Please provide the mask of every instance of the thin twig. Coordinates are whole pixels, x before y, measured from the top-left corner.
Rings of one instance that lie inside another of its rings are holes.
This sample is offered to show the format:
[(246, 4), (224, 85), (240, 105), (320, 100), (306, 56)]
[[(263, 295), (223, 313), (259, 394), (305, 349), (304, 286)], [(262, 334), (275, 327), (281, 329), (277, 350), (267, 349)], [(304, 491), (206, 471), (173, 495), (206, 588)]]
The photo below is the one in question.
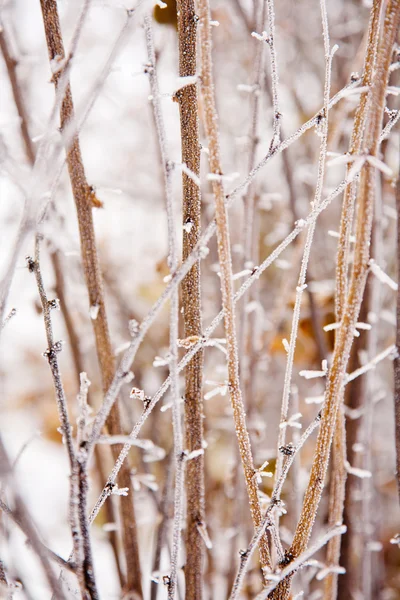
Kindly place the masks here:
[[(353, 183), (344, 193), (337, 257), (335, 305), (336, 319), (338, 323), (342, 320), (348, 286), (348, 269), (350, 238), (353, 220), (356, 191), (356, 183)], [(332, 480), (330, 494), (329, 521), (330, 525), (342, 523), (347, 473), (345, 468), (346, 454), (346, 433), (343, 410), (339, 409), (334, 436), (332, 464)], [(375, 66), (379, 36), (379, 29), (381, 5), (381, 0), (376, 0), (373, 4), (370, 17), (362, 85), (370, 89), (372, 81), (372, 75)], [(349, 154), (354, 155), (360, 153), (361, 149), (370, 97), (369, 91), (362, 93), (356, 112), (350, 141)], [(337, 572), (332, 572), (327, 575), (324, 584), (324, 600), (332, 600), (336, 599), (338, 576)], [(333, 566), (338, 565), (340, 553), (341, 536), (332, 539), (328, 545), (327, 552), (327, 566)], [(346, 174), (350, 172), (351, 165), (347, 166)], [(344, 567), (350, 570), (350, 564)]]
[[(307, 271), (316, 224), (315, 220), (310, 226), (307, 232), (300, 272), (296, 292), (295, 305), (293, 311), (292, 323), (287, 361), (286, 365), (280, 422), (285, 424), (288, 418), (290, 394), (295, 350), (300, 318), (301, 303), (303, 292), (306, 288)], [(321, 203), (324, 178), (328, 135), (328, 111), (331, 77), (332, 59), (335, 50), (330, 48), (328, 24), (325, 1), (320, 1), (325, 57), (325, 73), (324, 106), (321, 115), (321, 120), (318, 126), (321, 130), (321, 139), (316, 190), (311, 206), (318, 207)], [(277, 464), (275, 478), (279, 480), (282, 470), (283, 456), (278, 449), (286, 445), (286, 427), (281, 427), (279, 431), (278, 440)]]
[(255, 533), (246, 551), (242, 553), (240, 563), (233, 587), (228, 600), (236, 600), (243, 584), (244, 578), (249, 566), (251, 558), (256, 548), (263, 531), (274, 527), (273, 516), (273, 511), (281, 505), (281, 492), (289, 471), (298, 453), (311, 434), (318, 426), (320, 422), (320, 412), (310, 425), (309, 425), (300, 438), (297, 444), (291, 448), (290, 454), (286, 457), (280, 477), (275, 483), (270, 503), (263, 518), (262, 524)]
[[(108, 327), (102, 279), (97, 251), (92, 212), (94, 197), (92, 189), (87, 182), (77, 133), (74, 133), (71, 145), (66, 144), (68, 170), (77, 211), (81, 245), (82, 260), (89, 299), (89, 306), (97, 310), (96, 318), (92, 320), (104, 391), (108, 389), (113, 379), (115, 371), (115, 364)], [(121, 500), (120, 506), (123, 528), (123, 540), (127, 567), (126, 574), (126, 591), (132, 591), (142, 596), (141, 576), (136, 529), (136, 524), (132, 497)], [(41, 0), (41, 6), (50, 62), (64, 59), (65, 55), (56, 0)], [(60, 118), (62, 131), (75, 121), (73, 103), (70, 84), (68, 84), (61, 105)], [(114, 404), (107, 419), (107, 425), (112, 435), (122, 434), (118, 405)], [(125, 463), (119, 477), (121, 487), (130, 487), (130, 472), (129, 465)], [(62, 73), (62, 69), (52, 75), (57, 90)], [(121, 447), (111, 446), (114, 459), (118, 456)], [(88, 448), (88, 460), (91, 454)]]
[[(352, 344), (368, 271), (369, 251), (375, 190), (375, 169), (367, 161), (362, 169), (357, 200), (358, 205), (356, 239), (352, 275), (345, 307), (335, 344), (331, 367), (328, 376), (322, 420), (308, 486), (304, 498), (302, 511), (290, 550), (292, 556), (296, 558), (305, 551), (310, 537), (321, 497), (328, 465), (330, 448), (335, 427), (337, 411), (342, 397), (342, 388), (346, 369)], [(371, 106), (369, 111), (366, 131), (365, 144), (371, 156), (376, 156), (378, 149), (384, 111), (386, 89), (393, 45), (400, 20), (400, 0), (390, 0), (387, 6), (385, 21), (385, 34), (382, 39), (377, 61), (377, 67), (372, 79)], [(291, 576), (280, 582), (271, 596), (274, 600), (285, 600), (289, 597), (291, 585)]]
[[(304, 228), (311, 223), (335, 198), (341, 194), (349, 182), (343, 181), (318, 207), (313, 209), (303, 223), (297, 225), (292, 231), (264, 261), (242, 285), (234, 297), (234, 303), (238, 301), (261, 275), (280, 255), (300, 233)], [(131, 441), (137, 437), (148, 416), (170, 386), (170, 379), (167, 378), (148, 404), (129, 435), (129, 441), (125, 444), (101, 493), (91, 513), (91, 522), (94, 520), (110, 493), (109, 489), (114, 483), (121, 467), (131, 447)], [(118, 369), (112, 385), (106, 395), (104, 403), (96, 418), (89, 441), (94, 446), (100, 435), (96, 433), (98, 427), (101, 431), (103, 421), (97, 418), (105, 419), (107, 415), (107, 406), (113, 402), (118, 394), (126, 373), (123, 367), (130, 366), (129, 362), (123, 362), (129, 360), (130, 350), (124, 356)], [(217, 327), (222, 322), (225, 311), (221, 310), (204, 332), (201, 340), (193, 345), (178, 365), (179, 372), (186, 366), (192, 358), (204, 345), (204, 341), (208, 340)], [(136, 343), (134, 349), (138, 348)]]
[[(215, 102), (214, 85), (212, 71), (212, 49), (210, 15), (210, 8), (208, 0), (199, 0), (198, 7), (200, 31), (201, 65), (200, 80), (204, 106), (204, 121), (206, 133), (208, 139), (210, 171), (213, 177), (212, 184), (215, 200), (218, 252), (221, 274), (221, 288), (224, 317), (227, 353), (229, 389), (239, 447), (253, 522), (255, 528), (259, 527), (262, 519), (253, 459), (240, 386), (239, 373), (239, 364), (235, 320), (231, 254), (228, 219), (221, 165), (219, 142), (218, 120)], [(271, 562), (267, 535), (263, 534), (259, 542), (261, 564), (264, 570), (271, 566)]]

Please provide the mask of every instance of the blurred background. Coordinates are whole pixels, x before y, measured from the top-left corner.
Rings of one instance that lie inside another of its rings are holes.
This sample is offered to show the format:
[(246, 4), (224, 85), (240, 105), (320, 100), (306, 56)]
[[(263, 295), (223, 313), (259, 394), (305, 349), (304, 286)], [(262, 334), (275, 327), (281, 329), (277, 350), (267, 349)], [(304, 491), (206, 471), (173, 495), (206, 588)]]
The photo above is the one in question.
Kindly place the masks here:
[[(159, 82), (170, 160), (180, 164), (180, 132), (178, 104), (171, 99), (178, 86), (178, 45), (175, 2), (168, 0), (164, 10), (150, 1), (141, 0), (109, 69), (107, 61), (125, 24), (130, 3), (93, 0), (74, 56), (70, 82), (78, 121), (92, 99), (96, 99), (79, 134), (87, 178), (102, 206), (93, 210), (113, 348), (118, 361), (130, 338), (128, 322), (144, 318), (165, 287), (169, 270), (164, 186), (148, 80), (143, 16), (152, 13)], [(42, 355), (47, 346), (40, 302), (34, 276), (27, 269), (25, 258), (35, 250), (32, 230), (19, 252), (5, 311), (17, 309), (0, 334), (0, 431), (15, 469), (17, 485), (46, 545), (66, 559), (72, 547), (68, 519), (69, 469), (49, 367)], [(350, 386), (346, 394), (350, 464), (363, 470), (364, 478), (349, 474), (346, 505), (351, 583), (346, 598), (364, 599), (363, 584), (367, 571), (372, 575), (371, 597), (383, 600), (400, 599), (400, 557), (398, 545), (390, 542), (400, 529), (395, 478), (392, 365), (390, 355)], [(2, 46), (0, 73), (0, 277), (5, 277), (22, 217), (25, 196), (31, 194), (37, 210), (54, 185), (64, 161), (64, 151), (54, 151), (39, 179), (32, 169), (24, 145), (4, 48), (16, 62), (15, 72), (26, 111), (28, 132), (35, 153), (48, 130), (54, 96), (39, 0), (1, 0), (0, 7)], [(260, 41), (250, 34), (256, 30), (259, 4), (250, 0), (212, 0), (214, 70), (224, 172), (230, 175), (226, 192), (232, 191), (267, 152), (274, 134), (269, 49), (262, 54), (262, 69), (255, 72)], [(238, 325), (248, 318), (252, 332), (239, 346), (249, 362), (241, 364), (243, 393), (256, 466), (274, 473), (286, 355), (283, 339), (289, 340), (305, 232), (265, 271), (245, 301), (237, 304)], [(205, 348), (204, 405), (207, 528), (213, 547), (207, 550), (205, 598), (227, 598), (239, 561), (238, 549), (247, 547), (252, 531), (228, 393), (224, 342)], [(82, 266), (76, 214), (68, 173), (64, 166), (43, 226), (42, 273), (48, 296), (62, 299), (62, 311), (52, 313), (55, 339), (66, 341), (59, 359), (72, 423), (75, 428), (81, 366), (91, 381), (89, 402), (96, 412), (103, 398)], [(244, 250), (245, 194), (235, 200), (229, 214), (235, 286), (238, 290), (248, 271), (267, 257), (293, 228), (295, 221), (308, 215), (315, 192), (320, 138), (314, 126), (259, 171), (252, 185), (256, 214), (252, 238), (254, 259), (250, 265)], [(311, 253), (307, 289), (304, 294), (294, 364), (291, 412), (303, 429), (288, 427), (288, 441), (296, 442), (296, 438), (316, 416), (323, 398), (325, 377), (308, 379), (299, 372), (319, 369), (332, 352), (334, 332), (322, 329), (334, 321), (335, 264), (341, 204), (340, 196), (319, 216)], [(275, 38), (279, 76), (279, 104), (283, 140), (322, 108), (325, 66), (319, 2), (309, 0), (280, 0), (275, 7)], [(131, 448), (132, 484), (138, 527), (145, 597), (149, 599), (151, 579), (169, 573), (169, 550), (164, 547), (159, 574), (152, 572), (160, 500), (167, 480), (173, 437), (168, 393), (148, 418), (139, 437), (154, 444)], [(370, 2), (327, 0), (331, 43), (339, 46), (333, 60), (331, 97), (362, 72)], [(395, 290), (371, 272), (362, 321), (372, 326), (360, 331), (349, 372), (368, 362), (395, 343)], [(383, 271), (395, 280), (395, 185), (399, 155), (399, 126), (382, 145), (382, 159), (393, 172), (393, 177), (381, 173), (374, 225), (373, 258)], [(51, 597), (37, 561), (18, 528), (1, 513), (0, 557), (11, 580), (22, 582), (14, 597), (39, 600)], [(151, 398), (168, 375), (169, 316), (167, 305), (144, 339), (133, 365), (134, 385)], [(315, 447), (315, 433), (304, 446), (282, 491), (288, 513), (282, 519), (283, 542), (290, 545)], [(92, 527), (95, 568), (102, 598), (121, 598), (118, 576), (108, 537), (110, 528), (104, 509)], [(221, 308), (219, 268), (215, 238), (201, 264), (203, 326), (204, 330)], [(329, 113), (328, 152), (346, 153), (359, 94), (347, 94)], [(81, 0), (59, 0), (58, 7), (67, 52), (82, 6)], [(120, 397), (124, 429), (128, 433), (142, 412), (141, 400), (129, 397), (132, 385), (126, 384)], [(212, 187), (207, 178), (207, 154), (202, 152), (202, 220), (205, 227), (214, 215)], [(304, 598), (321, 598), (320, 564), (304, 570), (298, 589), (307, 589)], [(181, 245), (181, 171), (177, 167), (172, 175), (178, 238)], [(323, 198), (344, 178), (344, 163), (327, 166)], [(253, 598), (260, 587), (258, 567), (254, 562), (247, 579), (242, 598)], [(96, 468), (91, 469), (90, 506), (104, 485)], [(319, 510), (315, 532), (327, 522), (327, 493)], [(50, 127), (50, 152), (60, 146), (58, 122)], [(105, 475), (113, 465), (106, 445), (100, 447)], [(260, 488), (267, 501), (274, 480), (264, 476)], [(78, 338), (73, 340), (66, 324), (65, 306)], [(399, 109), (398, 95), (388, 95), (388, 107)], [(399, 85), (398, 71), (393, 68), (393, 86)], [(168, 597), (161, 582), (158, 599)], [(222, 326), (212, 337), (225, 338)], [(180, 593), (183, 598), (183, 576), (180, 572)], [(201, 143), (207, 146), (202, 124)], [(324, 551), (315, 557), (323, 563)], [(255, 114), (254, 98), (260, 103)]]

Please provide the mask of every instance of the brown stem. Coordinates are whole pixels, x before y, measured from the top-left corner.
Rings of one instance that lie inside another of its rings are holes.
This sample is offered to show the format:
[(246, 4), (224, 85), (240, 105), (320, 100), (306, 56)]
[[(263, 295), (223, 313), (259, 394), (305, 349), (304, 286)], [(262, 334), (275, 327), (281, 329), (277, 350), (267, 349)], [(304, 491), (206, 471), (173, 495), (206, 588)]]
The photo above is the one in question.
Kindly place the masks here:
[(397, 254), (398, 284), (397, 299), (396, 324), (396, 357), (394, 361), (394, 404), (395, 426), (396, 465), (396, 475), (399, 497), (400, 500), (400, 173), (397, 180), (396, 193), (397, 227)]
[[(97, 318), (92, 319), (96, 342), (96, 347), (102, 377), (103, 391), (108, 390), (114, 377), (115, 365), (111, 344), (106, 313), (102, 279), (97, 251), (92, 212), (94, 197), (92, 189), (87, 182), (81, 154), (78, 135), (74, 134), (70, 147), (66, 148), (68, 169), (78, 216), (82, 259), (90, 306), (98, 308)], [(135, 518), (132, 495), (126, 499), (122, 499), (120, 503), (124, 550), (126, 563), (126, 592), (134, 592), (142, 598), (141, 576)], [(56, 0), (41, 0), (41, 6), (49, 57), (51, 64), (64, 59), (65, 55)], [(74, 110), (70, 84), (67, 84), (60, 112), (61, 132), (74, 121)], [(115, 403), (107, 420), (107, 426), (112, 436), (122, 433), (119, 410)], [(119, 477), (119, 486), (131, 488), (130, 467), (126, 462), (122, 465)], [(63, 72), (62, 68), (53, 74), (53, 80), (57, 89)], [(112, 444), (112, 453), (116, 461), (122, 446)]]
[[(290, 550), (290, 558), (299, 556), (307, 547), (322, 494), (332, 440), (336, 423), (337, 412), (341, 402), (344, 379), (367, 277), (375, 188), (375, 169), (367, 161), (362, 169), (357, 198), (358, 211), (357, 216), (356, 241), (352, 274), (345, 306), (343, 308), (343, 315), (336, 339), (332, 363), (328, 377), (324, 406), (314, 459), (300, 517)], [(372, 77), (371, 102), (367, 120), (365, 144), (370, 156), (377, 155), (384, 111), (386, 89), (388, 81), (392, 50), (400, 19), (400, 0), (388, 0), (384, 26), (384, 34), (382, 38), (377, 59), (377, 66)], [(287, 577), (272, 593), (270, 597), (276, 600), (287, 600), (290, 596), (291, 577)]]
[[(6, 34), (3, 27), (0, 31), (0, 48), (4, 58), (12, 90), (14, 100), (20, 120), (21, 133), (27, 157), (29, 164), (33, 167), (36, 156), (35, 149), (29, 134), (28, 117), (16, 70), (18, 63), (12, 56), (8, 46)], [(60, 301), (60, 306), (67, 332), (75, 371), (76, 380), (79, 381), (80, 374), (84, 371), (84, 363), (80, 349), (79, 338), (67, 304), (65, 290), (66, 288), (60, 256), (60, 252), (56, 250), (50, 254), (55, 277), (55, 288), (56, 296)], [(108, 535), (113, 549), (120, 580), (122, 586), (123, 580), (120, 564), (118, 557), (118, 542), (116, 532), (111, 530)], [(96, 470), (100, 477), (101, 485), (106, 479), (106, 474), (103, 465), (100, 449), (95, 447)], [(106, 509), (108, 522), (116, 522), (116, 517), (112, 502), (107, 502)]]
[[(332, 464), (332, 477), (329, 506), (329, 525), (342, 523), (345, 498), (345, 492), (347, 473), (345, 468), (346, 452), (346, 430), (343, 410), (339, 410), (334, 436)], [(353, 219), (355, 194), (354, 184), (347, 188), (344, 194), (337, 259), (335, 308), (337, 322), (342, 319), (345, 304), (348, 285), (348, 265), (350, 236)], [(372, 7), (369, 24), (363, 78), (363, 85), (369, 88), (372, 82), (372, 78), (375, 65), (379, 38), (379, 29), (381, 5), (381, 0), (375, 0)], [(349, 153), (354, 155), (359, 154), (361, 150), (369, 102), (369, 92), (364, 92), (360, 98), (360, 102), (355, 115), (353, 128), (350, 141)], [(338, 565), (339, 561), (342, 535), (331, 539), (328, 545), (327, 560), (328, 565)], [(324, 600), (335, 600), (337, 593), (338, 573), (329, 573), (325, 580), (324, 591)], [(346, 170), (348, 175), (351, 166)]]
[[(252, 453), (240, 386), (235, 315), (233, 299), (234, 294), (233, 287), (231, 253), (228, 218), (225, 201), (225, 197), (220, 156), (218, 122), (215, 99), (212, 69), (210, 9), (208, 0), (198, 0), (200, 28), (201, 65), (201, 85), (204, 104), (204, 119), (209, 148), (209, 163), (212, 176), (212, 184), (215, 201), (215, 216), (217, 227), (217, 237), (218, 251), (221, 273), (221, 288), (224, 317), (228, 363), (229, 390), (234, 416), (235, 426), (246, 483), (252, 517), (255, 528), (259, 527), (262, 519)], [(261, 564), (264, 569), (271, 566), (267, 534), (263, 534), (259, 544)]]
[[(204, 494), (204, 459), (201, 455), (187, 462), (186, 469), (187, 517), (187, 532), (186, 536), (187, 554), (185, 572), (187, 600), (200, 600), (202, 596), (202, 589), (204, 553), (204, 543), (199, 532), (199, 525), (205, 521)], [(203, 410), (202, 387), (203, 354), (201, 350), (187, 366), (185, 372), (185, 424), (186, 446), (189, 452), (203, 449)], [(179, 104), (182, 148), (182, 162), (199, 177), (200, 167), (200, 155), (197, 86), (193, 83), (177, 91), (176, 98)], [(196, 76), (196, 67), (197, 20), (194, 0), (180, 0), (177, 5), (178, 15), (179, 61), (179, 77)], [(183, 261), (190, 255), (200, 238), (201, 226), (201, 204), (200, 189), (192, 179), (184, 172), (182, 176), (183, 194)], [(182, 282), (182, 305), (183, 309), (185, 337), (195, 336), (200, 338), (202, 334), (200, 272), (200, 261), (197, 261)]]

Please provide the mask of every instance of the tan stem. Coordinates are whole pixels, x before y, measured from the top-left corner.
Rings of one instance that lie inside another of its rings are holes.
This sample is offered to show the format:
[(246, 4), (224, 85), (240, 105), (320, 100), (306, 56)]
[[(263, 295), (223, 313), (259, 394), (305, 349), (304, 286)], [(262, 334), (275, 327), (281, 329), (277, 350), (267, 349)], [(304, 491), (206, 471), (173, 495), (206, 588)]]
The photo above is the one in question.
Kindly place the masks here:
[[(252, 518), (256, 529), (261, 524), (262, 518), (252, 453), (240, 386), (235, 316), (233, 299), (234, 293), (232, 281), (232, 267), (228, 217), (225, 202), (225, 197), (220, 156), (219, 140), (218, 119), (216, 108), (212, 70), (210, 9), (208, 0), (198, 0), (198, 10), (200, 29), (201, 69), (200, 77), (202, 93), (204, 104), (204, 120), (209, 150), (209, 164), (212, 177), (212, 184), (215, 201), (215, 218), (217, 226), (217, 239), (221, 276), (221, 288), (228, 361), (228, 371), (230, 398), (233, 410), (235, 426), (244, 473)], [(262, 568), (269, 568), (271, 564), (267, 535), (263, 534), (259, 545)]]
[[(335, 428), (337, 412), (342, 400), (343, 384), (367, 276), (375, 190), (375, 169), (366, 161), (361, 173), (357, 197), (357, 215), (356, 238), (352, 275), (341, 322), (335, 342), (335, 346), (325, 394), (325, 401), (309, 483), (305, 495), (301, 514), (290, 550), (290, 557), (297, 558), (307, 547), (321, 498), (329, 459), (329, 454)], [(400, 20), (400, 0), (389, 0), (387, 5), (384, 26), (384, 33), (381, 39), (377, 60), (377, 65), (372, 77), (371, 98), (367, 119), (366, 132), (364, 143), (369, 155), (373, 156), (377, 155), (385, 105), (385, 97), (392, 51)], [(270, 597), (275, 600), (287, 600), (290, 594), (291, 576), (278, 585)]]
[[(343, 515), (346, 487), (347, 472), (345, 468), (346, 452), (346, 430), (343, 410), (339, 410), (337, 420), (332, 451), (332, 475), (329, 505), (329, 524), (334, 525), (343, 521)], [(348, 285), (348, 267), (350, 236), (353, 220), (355, 194), (353, 185), (347, 187), (344, 194), (337, 257), (335, 309), (337, 322), (341, 321), (345, 304)], [(371, 84), (376, 60), (379, 37), (380, 16), (382, 0), (375, 0), (372, 7), (370, 17), (362, 85), (369, 88)], [(349, 151), (350, 155), (358, 155), (361, 150), (365, 126), (369, 105), (369, 93), (365, 92), (361, 95), (359, 105), (356, 112), (350, 142)], [(328, 544), (326, 561), (328, 565), (338, 565), (339, 561), (342, 536), (335, 536)], [(332, 572), (325, 578), (324, 591), (324, 600), (335, 600), (337, 593), (338, 574)], [(351, 162), (347, 169), (347, 177), (351, 168)]]

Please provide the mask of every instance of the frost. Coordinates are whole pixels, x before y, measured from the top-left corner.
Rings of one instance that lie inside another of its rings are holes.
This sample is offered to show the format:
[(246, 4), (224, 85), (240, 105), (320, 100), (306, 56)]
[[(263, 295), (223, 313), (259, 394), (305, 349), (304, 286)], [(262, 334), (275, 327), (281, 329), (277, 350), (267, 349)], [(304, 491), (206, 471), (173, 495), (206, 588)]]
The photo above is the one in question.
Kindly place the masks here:
[(267, 33), (264, 30), (261, 35), (254, 31), (250, 35), (259, 41), (264, 42), (268, 42), (269, 40)]
[(321, 404), (324, 402), (325, 398), (325, 396), (323, 395), (320, 395), (316, 396), (310, 396), (305, 398), (305, 403), (308, 404)]
[(132, 318), (129, 322), (128, 327), (130, 335), (133, 337), (138, 334), (139, 328), (139, 324), (137, 320), (133, 319)]
[(117, 484), (114, 484), (114, 487), (113, 485), (111, 493), (112, 495), (123, 496), (128, 496), (129, 490), (129, 488), (127, 487), (119, 488)]
[(183, 173), (189, 177), (195, 184), (197, 186), (200, 188), (201, 186), (200, 178), (190, 169), (189, 169), (185, 163), (177, 163), (177, 166), (181, 169)]
[(221, 24), (217, 21), (215, 20), (211, 20), (213, 21), (210, 21), (210, 25), (213, 27), (217, 27)]
[(298, 286), (296, 287), (296, 291), (300, 293), (307, 289), (307, 284), (302, 284), (304, 285)]
[(186, 461), (189, 461), (199, 457), (200, 456), (204, 455), (204, 450), (202, 447), (201, 449), (195, 450), (187, 454), (185, 458)]
[(295, 224), (296, 228), (303, 229), (307, 224), (306, 220), (302, 219), (300, 219), (295, 222)]
[(335, 323), (331, 323), (327, 325), (324, 326), (323, 329), (326, 333), (327, 332), (338, 329), (340, 327), (340, 323), (336, 322)]
[(226, 395), (229, 388), (228, 389), (228, 384), (227, 382), (223, 383), (214, 382), (214, 381), (207, 380), (205, 383), (217, 386), (204, 395), (204, 400), (208, 400), (212, 398), (217, 395), (225, 396)]
[(303, 370), (299, 372), (299, 375), (305, 378), (306, 379), (312, 379), (316, 378), (323, 377), (326, 375), (326, 371), (324, 370), (319, 371), (315, 370)]
[(316, 578), (319, 581), (323, 580), (325, 577), (331, 573), (341, 574), (345, 574), (346, 572), (345, 568), (338, 566), (337, 566), (332, 565), (328, 567), (328, 566), (322, 569), (317, 573)]
[(205, 259), (208, 255), (209, 253), (209, 249), (205, 246), (201, 246), (199, 250), (199, 254), (201, 259)]
[(285, 338), (283, 338), (282, 341), (283, 346), (287, 354), (288, 353), (289, 353), (290, 346), (289, 341)]
[(370, 478), (372, 477), (372, 473), (370, 471), (354, 467), (351, 466), (348, 461), (345, 461), (345, 467), (347, 472), (352, 475), (361, 478), (361, 479)]
[(390, 539), (390, 543), (393, 544), (400, 546), (400, 534), (398, 533), (397, 533)]
[(134, 387), (131, 390), (130, 394), (130, 398), (134, 399), (138, 399), (142, 401), (146, 400), (145, 399), (145, 395), (144, 391), (138, 388)]
[(197, 84), (198, 78), (197, 76), (187, 76), (185, 77), (178, 77), (176, 85), (176, 92), (188, 86), (192, 85)]
[(369, 262), (369, 266), (371, 271), (380, 282), (385, 284), (389, 286), (392, 290), (397, 291), (398, 287), (397, 283), (388, 275), (382, 269), (372, 258)]
[(245, 269), (233, 275), (232, 279), (235, 280), (245, 277), (252, 274), (252, 271), (249, 269)]
[(184, 231), (189, 234), (192, 230), (194, 225), (193, 221), (189, 220), (188, 221), (184, 223), (183, 228)]
[(94, 304), (96, 305), (92, 305), (89, 310), (90, 317), (92, 320), (96, 320), (97, 319), (100, 307), (98, 304)]

